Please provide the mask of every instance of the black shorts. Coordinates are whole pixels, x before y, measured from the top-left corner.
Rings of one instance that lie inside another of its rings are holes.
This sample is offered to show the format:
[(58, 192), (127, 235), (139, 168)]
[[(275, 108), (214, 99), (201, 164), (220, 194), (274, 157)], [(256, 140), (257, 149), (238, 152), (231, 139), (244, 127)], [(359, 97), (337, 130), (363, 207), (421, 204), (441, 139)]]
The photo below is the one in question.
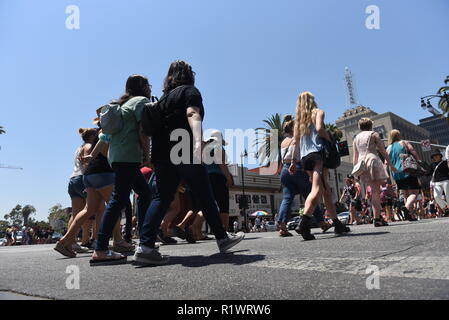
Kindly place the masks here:
[(362, 211), (362, 205), (361, 200), (351, 200), (351, 206), (353, 206), (356, 210), (357, 211)]
[(399, 180), (396, 181), (398, 189), (399, 190), (418, 190), (421, 188), (418, 180), (417, 177), (409, 176), (407, 178)]
[(222, 175), (218, 174), (209, 174), (209, 178), (211, 185), (213, 194), (219, 208), (219, 212), (222, 213), (229, 213), (229, 190), (227, 186), (226, 185), (226, 177)]
[(382, 202), (381, 203), (381, 207), (383, 208), (387, 207), (385, 206), (392, 207), (393, 205), (393, 201), (392, 199), (388, 199)]
[(301, 161), (302, 167), (307, 171), (313, 171), (315, 167), (316, 162), (323, 162), (322, 153), (320, 152), (313, 152), (302, 158)]

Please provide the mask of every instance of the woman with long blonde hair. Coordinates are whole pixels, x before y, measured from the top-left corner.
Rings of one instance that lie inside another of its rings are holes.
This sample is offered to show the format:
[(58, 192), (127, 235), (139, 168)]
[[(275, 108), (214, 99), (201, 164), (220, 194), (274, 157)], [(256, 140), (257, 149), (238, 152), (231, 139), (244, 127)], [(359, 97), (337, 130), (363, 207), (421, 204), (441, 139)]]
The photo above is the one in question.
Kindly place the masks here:
[[(324, 122), (325, 115), (324, 111), (318, 108), (312, 93), (308, 92), (302, 92), (299, 96), (297, 102), (293, 144), (294, 146), (293, 154), (297, 154), (299, 148), (301, 162), (304, 169), (310, 177), (312, 182), (312, 189), (307, 198), (305, 203), (304, 214), (299, 226), (298, 231), (306, 241), (316, 239), (311, 233), (311, 221), (315, 207), (319, 204), (321, 196), (323, 197), (328, 215), (332, 218), (336, 234), (342, 234), (351, 230), (342, 224), (338, 219), (335, 206), (333, 202), (331, 190), (328, 181), (328, 168), (325, 166), (323, 157), (324, 139), (331, 141)], [(290, 174), (295, 174), (297, 169), (296, 164), (292, 163), (289, 169)]]

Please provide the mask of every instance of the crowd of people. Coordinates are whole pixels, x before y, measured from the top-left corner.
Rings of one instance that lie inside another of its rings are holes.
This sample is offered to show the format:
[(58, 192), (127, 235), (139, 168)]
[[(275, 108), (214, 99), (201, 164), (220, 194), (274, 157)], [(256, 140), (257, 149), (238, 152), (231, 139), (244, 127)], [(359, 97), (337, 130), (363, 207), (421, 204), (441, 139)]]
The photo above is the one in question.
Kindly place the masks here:
[[(122, 125), (116, 132), (103, 132), (101, 117), (104, 107), (97, 110), (96, 128), (79, 129), (84, 143), (75, 153), (75, 168), (70, 180), (68, 189), (72, 202), (72, 217), (66, 235), (55, 245), (55, 250), (68, 257), (75, 257), (78, 252), (86, 252), (89, 246), (94, 248), (90, 265), (126, 263), (125, 252), (134, 252), (133, 262), (137, 264), (166, 264), (169, 258), (160, 254), (156, 241), (164, 243), (174, 243), (169, 230), (179, 238), (192, 242), (210, 238), (202, 233), (202, 224), (206, 221), (215, 237), (220, 252), (226, 252), (245, 238), (243, 233), (229, 233), (229, 187), (234, 183), (226, 165), (223, 147), (226, 143), (218, 131), (203, 142), (202, 123), (205, 113), (200, 92), (195, 86), (195, 74), (189, 64), (183, 61), (176, 61), (171, 64), (164, 82), (164, 96), (157, 102), (163, 117), (163, 126), (151, 135), (151, 160), (150, 155), (150, 138), (143, 132), (142, 119), (144, 110), (152, 105), (151, 86), (147, 78), (140, 75), (132, 75), (127, 80), (124, 94), (108, 106), (118, 106)], [(180, 163), (174, 163), (171, 151), (178, 141), (171, 140), (171, 132), (181, 128), (189, 134), (188, 150), (180, 156), (188, 159)], [(140, 238), (137, 249), (131, 238), (133, 223), (130, 195), (131, 191), (135, 193), (136, 207), (135, 230)], [(77, 247), (76, 236), (89, 220), (95, 221), (90, 231), (86, 226), (85, 234), (90, 234), (90, 242)], [(202, 164), (203, 149), (208, 149), (214, 161), (206, 165)], [(126, 214), (125, 237), (121, 232), (120, 222), (123, 209)], [(110, 239), (114, 239), (112, 249), (108, 248)], [(179, 218), (180, 210), (186, 214)]]
[(45, 244), (53, 243), (53, 236), (55, 232), (52, 228), (42, 228), (37, 225), (30, 226), (22, 226), (24, 227), (11, 226), (6, 229), (5, 236), (6, 241), (5, 246), (22, 245)]
[[(215, 238), (220, 252), (224, 253), (244, 239), (244, 233), (237, 230), (238, 226), (229, 226), (229, 189), (234, 182), (226, 164), (225, 143), (219, 130), (204, 140), (202, 128), (205, 112), (200, 91), (195, 86), (195, 74), (188, 63), (178, 60), (171, 64), (164, 82), (163, 96), (158, 100), (152, 97), (149, 79), (140, 75), (132, 75), (127, 80), (124, 93), (120, 98), (97, 110), (96, 128), (79, 129), (83, 143), (76, 151), (74, 170), (69, 183), (68, 191), (72, 201), (72, 216), (66, 234), (55, 246), (55, 250), (68, 257), (93, 249), (90, 265), (127, 263), (124, 253), (134, 252), (132, 263), (158, 265), (168, 263), (169, 258), (161, 254), (156, 243), (171, 244), (177, 243), (176, 237), (194, 243), (199, 240), (211, 239), (202, 229), (205, 221)], [(283, 123), (285, 137), (281, 146), (283, 199), (277, 218), (280, 237), (292, 236), (287, 227), (288, 216), (294, 197), (299, 194), (305, 198), (304, 214), (296, 230), (306, 241), (316, 239), (311, 230), (314, 219), (324, 233), (332, 227), (337, 235), (342, 235), (352, 230), (339, 220), (328, 180), (328, 171), (339, 166), (340, 156), (334, 152), (332, 138), (325, 127), (325, 111), (319, 108), (312, 93), (302, 91), (297, 100), (296, 117), (288, 116)], [(375, 227), (387, 226), (393, 218), (393, 203), (399, 203), (400, 217), (414, 221), (419, 187), (416, 177), (407, 173), (403, 165), (402, 154), (409, 154), (420, 161), (411, 144), (402, 140), (397, 129), (391, 132), (387, 151), (379, 136), (372, 128), (372, 120), (364, 118), (359, 121), (360, 132), (354, 140), (354, 176), (350, 176), (341, 201), (345, 201), (351, 213), (351, 224), (369, 220), (362, 215), (371, 216)], [(438, 164), (433, 175), (436, 205), (447, 207), (444, 197), (449, 185), (441, 182), (440, 172), (447, 172), (447, 161)], [(114, 130), (103, 120), (114, 111), (120, 114), (120, 127)], [(172, 132), (183, 129), (187, 134), (187, 148), (177, 149), (186, 136), (173, 139)], [(360, 185), (355, 177), (369, 186), (369, 197), (362, 201)], [(395, 182), (403, 201), (395, 201), (392, 178)], [(80, 247), (77, 243), (77, 235), (82, 229), (85, 236)], [(123, 213), (127, 222), (121, 227), (120, 222)], [(139, 243), (132, 242), (133, 236), (139, 237)], [(214, 161), (204, 161), (205, 154)], [(151, 123), (156, 127), (148, 128), (147, 123)], [(108, 244), (112, 237), (112, 249)], [(231, 227), (235, 233), (228, 232)]]
[[(332, 156), (331, 152), (326, 153), (326, 143), (332, 141), (328, 133), (324, 128), (324, 111), (317, 108), (313, 95), (307, 91), (299, 96), (297, 107), (297, 116), (294, 133), (292, 129), (292, 119), (289, 115), (284, 122), (284, 130), (287, 136), (281, 145), (283, 167), (281, 175), (284, 196), (280, 211), (280, 237), (293, 236), (286, 228), (286, 220), (295, 194), (301, 194), (306, 199), (305, 208), (305, 216), (296, 230), (307, 241), (315, 238), (310, 232), (313, 216), (324, 232), (332, 226), (336, 227), (336, 233), (349, 232), (349, 227), (344, 229), (335, 217), (335, 209), (341, 202), (349, 212), (349, 224), (372, 224), (376, 227), (386, 227), (389, 222), (444, 217), (449, 216), (449, 177), (448, 160), (444, 160), (441, 152), (437, 149), (431, 153), (432, 165), (427, 165), (421, 159), (410, 142), (401, 139), (399, 130), (392, 130), (389, 135), (387, 150), (378, 133), (373, 130), (373, 122), (367, 118), (360, 119), (358, 124), (360, 132), (355, 138), (353, 144), (353, 173), (347, 177), (341, 197), (335, 205), (331, 200), (332, 196), (327, 182), (329, 165)], [(323, 197), (325, 206), (323, 211), (318, 204), (318, 197)], [(364, 197), (360, 181), (367, 186)], [(429, 187), (426, 189), (426, 178), (431, 177)], [(445, 153), (449, 153), (449, 146)]]

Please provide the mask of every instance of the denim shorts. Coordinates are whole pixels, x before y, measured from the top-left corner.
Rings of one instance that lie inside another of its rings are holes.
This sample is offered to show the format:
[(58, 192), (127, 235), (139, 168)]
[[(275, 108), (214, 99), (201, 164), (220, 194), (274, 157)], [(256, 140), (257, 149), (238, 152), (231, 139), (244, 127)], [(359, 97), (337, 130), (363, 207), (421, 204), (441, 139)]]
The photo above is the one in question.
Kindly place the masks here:
[(114, 184), (114, 182), (115, 176), (113, 172), (107, 172), (103, 173), (100, 173), (85, 175), (83, 180), (86, 188), (93, 188), (97, 190), (101, 189)]
[(72, 200), (74, 198), (79, 198), (86, 199), (87, 195), (85, 191), (85, 186), (83, 180), (83, 175), (79, 175), (71, 178), (68, 185), (68, 192)]

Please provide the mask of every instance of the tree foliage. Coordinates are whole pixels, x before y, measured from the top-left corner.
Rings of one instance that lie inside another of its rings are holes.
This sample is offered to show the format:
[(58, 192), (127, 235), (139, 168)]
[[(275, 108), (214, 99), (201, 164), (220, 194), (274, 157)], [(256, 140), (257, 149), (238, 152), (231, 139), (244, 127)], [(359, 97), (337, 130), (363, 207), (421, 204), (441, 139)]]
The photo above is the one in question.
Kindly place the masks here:
[[(265, 165), (269, 165), (269, 163), (276, 162), (280, 163), (281, 159), (279, 156), (280, 154), (280, 147), (282, 142), (284, 138), (283, 126), (284, 122), (282, 119), (282, 114), (277, 113), (272, 115), (267, 119), (263, 120), (265, 127), (261, 128), (256, 128), (256, 132), (258, 136), (256, 140), (256, 145), (260, 146), (257, 151), (257, 157), (260, 162)], [(277, 154), (272, 154), (270, 150), (270, 140), (273, 143), (277, 143)], [(277, 141), (272, 141), (276, 139), (273, 130), (277, 130)]]
[(51, 226), (55, 226), (56, 221), (61, 220), (67, 225), (68, 222), (70, 218), (70, 216), (67, 210), (63, 209), (61, 204), (58, 203), (49, 209), (49, 214), (48, 219), (49, 223)]
[(5, 215), (4, 218), (11, 226), (21, 226), (23, 222), (22, 211), (22, 206), (20, 205), (15, 205), (17, 206), (13, 208), (10, 213)]

